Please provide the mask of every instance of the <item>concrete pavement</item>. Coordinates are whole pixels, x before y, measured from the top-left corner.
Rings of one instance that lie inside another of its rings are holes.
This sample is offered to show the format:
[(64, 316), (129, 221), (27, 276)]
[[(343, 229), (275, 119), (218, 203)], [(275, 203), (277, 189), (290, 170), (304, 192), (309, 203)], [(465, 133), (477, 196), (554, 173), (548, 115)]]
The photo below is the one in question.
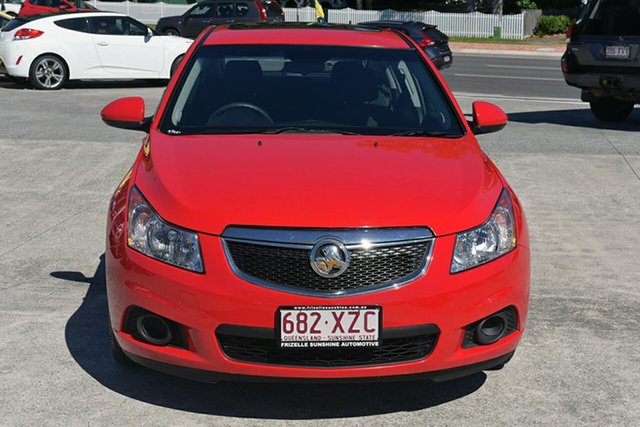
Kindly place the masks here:
[(454, 55), (459, 54), (496, 55), (534, 57), (541, 57), (560, 58), (564, 52), (566, 46), (563, 44), (546, 44), (528, 43), (524, 44), (508, 43), (491, 43), (457, 42), (450, 42), (449, 44)]

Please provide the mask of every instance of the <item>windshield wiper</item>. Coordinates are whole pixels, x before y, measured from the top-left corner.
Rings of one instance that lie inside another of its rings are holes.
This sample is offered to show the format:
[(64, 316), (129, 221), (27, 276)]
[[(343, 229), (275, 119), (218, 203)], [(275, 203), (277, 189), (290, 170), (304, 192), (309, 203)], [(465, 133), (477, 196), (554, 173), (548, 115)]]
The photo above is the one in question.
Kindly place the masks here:
[(415, 130), (407, 130), (409, 131), (400, 132), (391, 134), (391, 136), (405, 136), (414, 137), (412, 136), (419, 137), (431, 137), (452, 138), (457, 138), (461, 136), (459, 135), (447, 132), (439, 131)]
[(331, 134), (354, 135), (358, 135), (357, 133), (349, 131), (332, 129), (328, 129), (320, 128), (322, 129), (314, 128), (302, 127), (288, 126), (290, 127), (285, 127), (273, 129), (268, 129), (260, 131), (259, 133), (266, 134), (296, 133), (326, 133)]

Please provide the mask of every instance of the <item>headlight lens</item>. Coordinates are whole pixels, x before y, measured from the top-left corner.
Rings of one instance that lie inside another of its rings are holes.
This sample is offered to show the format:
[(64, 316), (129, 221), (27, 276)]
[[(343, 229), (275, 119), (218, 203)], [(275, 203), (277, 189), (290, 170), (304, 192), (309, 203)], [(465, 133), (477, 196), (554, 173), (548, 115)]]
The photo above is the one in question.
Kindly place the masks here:
[(494, 210), (487, 221), (477, 228), (456, 235), (456, 242), (450, 272), (455, 273), (486, 263), (503, 255), (514, 249), (517, 243), (513, 206), (508, 191), (504, 189)]
[(133, 187), (130, 194), (128, 210), (127, 239), (129, 247), (148, 256), (172, 265), (200, 273), (204, 271), (201, 257), (198, 237), (196, 233), (184, 230), (168, 224), (159, 217), (137, 189)]

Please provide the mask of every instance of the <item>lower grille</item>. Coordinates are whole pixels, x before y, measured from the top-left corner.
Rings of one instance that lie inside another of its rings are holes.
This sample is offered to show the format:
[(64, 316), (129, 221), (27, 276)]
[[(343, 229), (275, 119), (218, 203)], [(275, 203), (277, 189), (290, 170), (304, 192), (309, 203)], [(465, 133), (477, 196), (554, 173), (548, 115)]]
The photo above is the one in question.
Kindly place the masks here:
[[(339, 367), (377, 365), (407, 362), (426, 358), (434, 349), (439, 333), (434, 325), (424, 325), (429, 327), (429, 332), (411, 336), (396, 336), (387, 339), (383, 338), (381, 347), (377, 348), (294, 348), (280, 349), (275, 337), (249, 336), (246, 332), (236, 335), (218, 330), (216, 334), (221, 349), (228, 358), (239, 361), (263, 364), (310, 367)], [(273, 331), (269, 330), (268, 335), (273, 335)]]

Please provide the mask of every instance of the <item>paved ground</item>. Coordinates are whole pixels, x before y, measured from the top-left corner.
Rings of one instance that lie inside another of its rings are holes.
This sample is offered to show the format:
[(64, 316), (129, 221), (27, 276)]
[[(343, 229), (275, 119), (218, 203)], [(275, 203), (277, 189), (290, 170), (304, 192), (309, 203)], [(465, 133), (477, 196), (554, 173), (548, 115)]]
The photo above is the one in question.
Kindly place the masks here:
[[(147, 425), (193, 424), (210, 425), (327, 425), (326, 419), (345, 425), (497, 425), (526, 424), (559, 425), (633, 425), (640, 419), (640, 344), (636, 337), (640, 326), (640, 267), (637, 260), (637, 236), (640, 232), (640, 109), (624, 125), (604, 126), (595, 121), (583, 104), (484, 96), (504, 107), (512, 121), (504, 131), (479, 138), (484, 149), (492, 156), (521, 197), (529, 219), (533, 252), (531, 310), (526, 335), (513, 361), (503, 370), (441, 384), (422, 382), (390, 384), (323, 386), (248, 384), (198, 384), (142, 369), (121, 369), (111, 360), (107, 342), (105, 293), (102, 260), (107, 199), (132, 162), (142, 135), (105, 127), (98, 118), (99, 109), (111, 99), (138, 93), (148, 99), (150, 112), (162, 91), (161, 87), (126, 85), (81, 85), (55, 93), (41, 93), (0, 82), (0, 116), (4, 125), (0, 140), (0, 355), (0, 425), (47, 425), (124, 424)], [(465, 112), (470, 112), (471, 101), (478, 98), (462, 80), (451, 80)]]
[(450, 42), (449, 44), (454, 54), (461, 54), (508, 55), (525, 56), (529, 57), (533, 56), (557, 58), (561, 57), (565, 50), (565, 43), (557, 43), (554, 39), (554, 43), (538, 43), (530, 41), (521, 43), (489, 43), (479, 42)]
[(454, 66), (442, 72), (453, 89), (459, 92), (468, 92), (506, 95), (511, 96), (541, 98), (564, 98), (574, 100), (580, 100), (580, 90), (569, 86), (565, 83), (558, 58), (523, 57), (464, 55), (454, 55)]

